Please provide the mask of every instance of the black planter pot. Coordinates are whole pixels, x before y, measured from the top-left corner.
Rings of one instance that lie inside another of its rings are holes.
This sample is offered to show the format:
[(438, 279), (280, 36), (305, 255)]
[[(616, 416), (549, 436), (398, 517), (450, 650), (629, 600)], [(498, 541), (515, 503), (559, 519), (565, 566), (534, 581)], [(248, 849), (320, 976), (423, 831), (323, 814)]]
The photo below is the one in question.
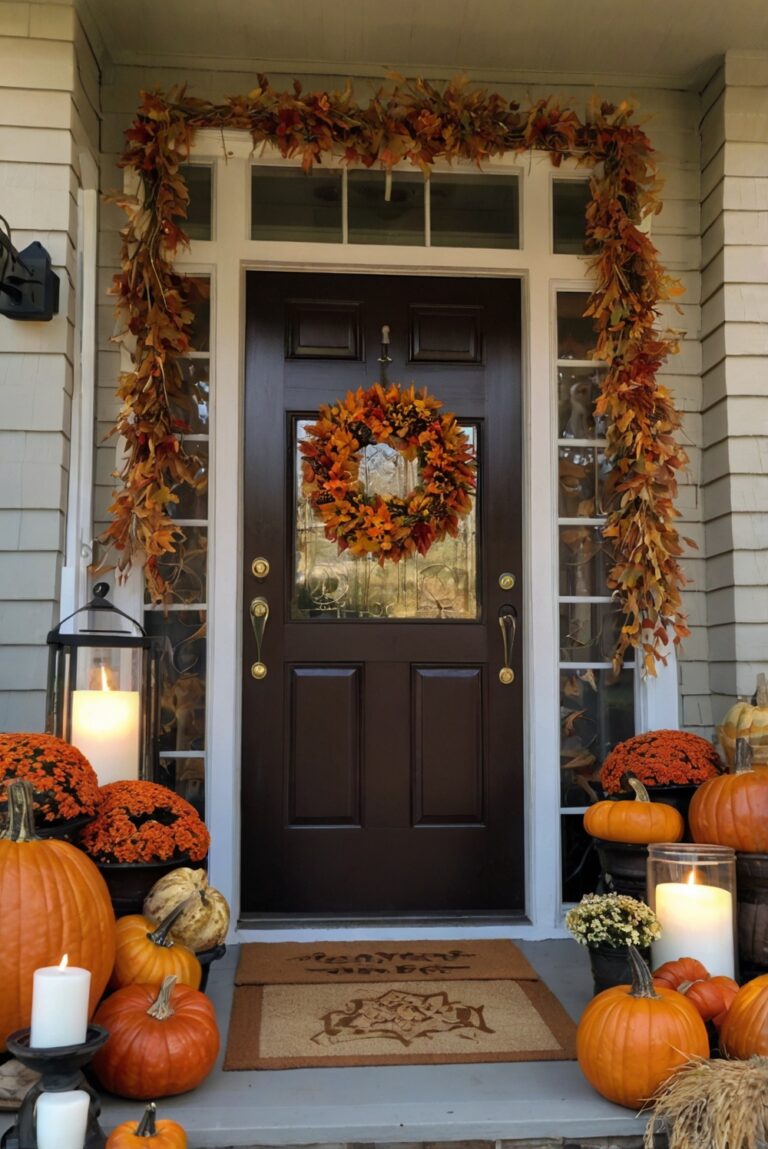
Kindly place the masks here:
[(647, 846), (594, 839), (601, 866), (603, 885), (606, 892), (628, 895), (643, 901), (646, 901), (647, 885), (647, 866), (648, 850)]
[(189, 860), (186, 856), (171, 861), (150, 863), (96, 863), (107, 884), (116, 917), (142, 913), (144, 899), (152, 887), (159, 879), (177, 868), (188, 865)]
[(768, 972), (768, 854), (754, 854), (736, 853), (738, 943), (741, 980), (745, 981)]
[[(589, 951), (595, 995), (609, 988), (619, 985), (632, 985), (632, 977), (628, 947), (590, 946)], [(640, 952), (644, 960), (650, 961), (650, 953), (647, 949)]]
[(85, 814), (71, 820), (55, 823), (36, 822), (35, 831), (40, 838), (54, 838), (69, 841), (76, 839), (80, 831), (86, 826), (93, 821), (96, 815)]

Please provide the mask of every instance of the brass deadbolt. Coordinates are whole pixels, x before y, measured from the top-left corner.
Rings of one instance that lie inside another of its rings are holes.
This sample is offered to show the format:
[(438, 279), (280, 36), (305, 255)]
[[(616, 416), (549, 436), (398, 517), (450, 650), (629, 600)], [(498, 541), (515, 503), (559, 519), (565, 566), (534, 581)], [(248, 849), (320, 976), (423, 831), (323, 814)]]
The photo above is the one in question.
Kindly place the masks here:
[(253, 560), (251, 567), (253, 575), (258, 579), (264, 579), (268, 576), (270, 569), (269, 561), (263, 557), (258, 557)]
[(514, 588), (516, 583), (515, 575), (509, 572), (504, 572), (499, 577), (498, 581), (499, 585), (502, 590), (508, 591)]

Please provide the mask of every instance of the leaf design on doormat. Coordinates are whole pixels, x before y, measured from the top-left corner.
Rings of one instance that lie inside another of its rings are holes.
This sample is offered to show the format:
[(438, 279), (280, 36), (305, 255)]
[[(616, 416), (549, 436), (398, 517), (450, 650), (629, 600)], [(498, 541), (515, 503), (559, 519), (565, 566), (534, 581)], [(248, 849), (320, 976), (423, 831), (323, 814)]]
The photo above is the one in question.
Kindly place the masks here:
[(407, 1047), (420, 1037), (429, 1039), (435, 1034), (455, 1032), (464, 1040), (475, 1041), (479, 1032), (493, 1033), (486, 1023), (483, 1015), (484, 1005), (472, 1006), (450, 1000), (447, 993), (420, 994), (391, 990), (377, 997), (353, 999), (343, 1010), (331, 1010), (322, 1017), (323, 1029), (311, 1039), (321, 1045), (383, 1038), (394, 1040)]

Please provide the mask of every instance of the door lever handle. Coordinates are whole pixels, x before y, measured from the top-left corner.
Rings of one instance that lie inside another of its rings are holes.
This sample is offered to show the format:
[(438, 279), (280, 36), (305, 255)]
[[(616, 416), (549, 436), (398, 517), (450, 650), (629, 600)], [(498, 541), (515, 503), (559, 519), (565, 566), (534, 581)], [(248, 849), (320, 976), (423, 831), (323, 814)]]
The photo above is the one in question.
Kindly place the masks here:
[(499, 609), (499, 624), (502, 636), (503, 652), (503, 664), (499, 672), (499, 681), (504, 685), (511, 685), (514, 681), (515, 675), (510, 663), (516, 638), (517, 620), (517, 610), (510, 604), (504, 604)]
[(254, 679), (261, 680), (267, 675), (267, 668), (262, 659), (262, 647), (265, 630), (269, 615), (269, 605), (267, 599), (262, 596), (257, 596), (250, 601), (249, 613), (256, 643), (257, 661), (251, 665), (251, 674)]

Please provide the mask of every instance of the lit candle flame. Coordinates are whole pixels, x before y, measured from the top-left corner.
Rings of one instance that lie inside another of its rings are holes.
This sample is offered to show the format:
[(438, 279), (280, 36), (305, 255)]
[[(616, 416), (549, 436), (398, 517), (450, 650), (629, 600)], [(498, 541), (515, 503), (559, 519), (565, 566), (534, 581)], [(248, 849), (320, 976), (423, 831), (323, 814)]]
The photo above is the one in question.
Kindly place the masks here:
[(692, 885), (698, 884), (695, 871), (696, 870), (692, 869), (689, 876), (687, 880), (687, 884)]
[(67, 968), (68, 964), (68, 954), (65, 953), (62, 957), (58, 968), (63, 969)]
[(101, 668), (101, 677), (102, 685), (101, 687), (102, 691), (110, 691), (110, 686), (108, 680), (106, 668), (102, 664)]

